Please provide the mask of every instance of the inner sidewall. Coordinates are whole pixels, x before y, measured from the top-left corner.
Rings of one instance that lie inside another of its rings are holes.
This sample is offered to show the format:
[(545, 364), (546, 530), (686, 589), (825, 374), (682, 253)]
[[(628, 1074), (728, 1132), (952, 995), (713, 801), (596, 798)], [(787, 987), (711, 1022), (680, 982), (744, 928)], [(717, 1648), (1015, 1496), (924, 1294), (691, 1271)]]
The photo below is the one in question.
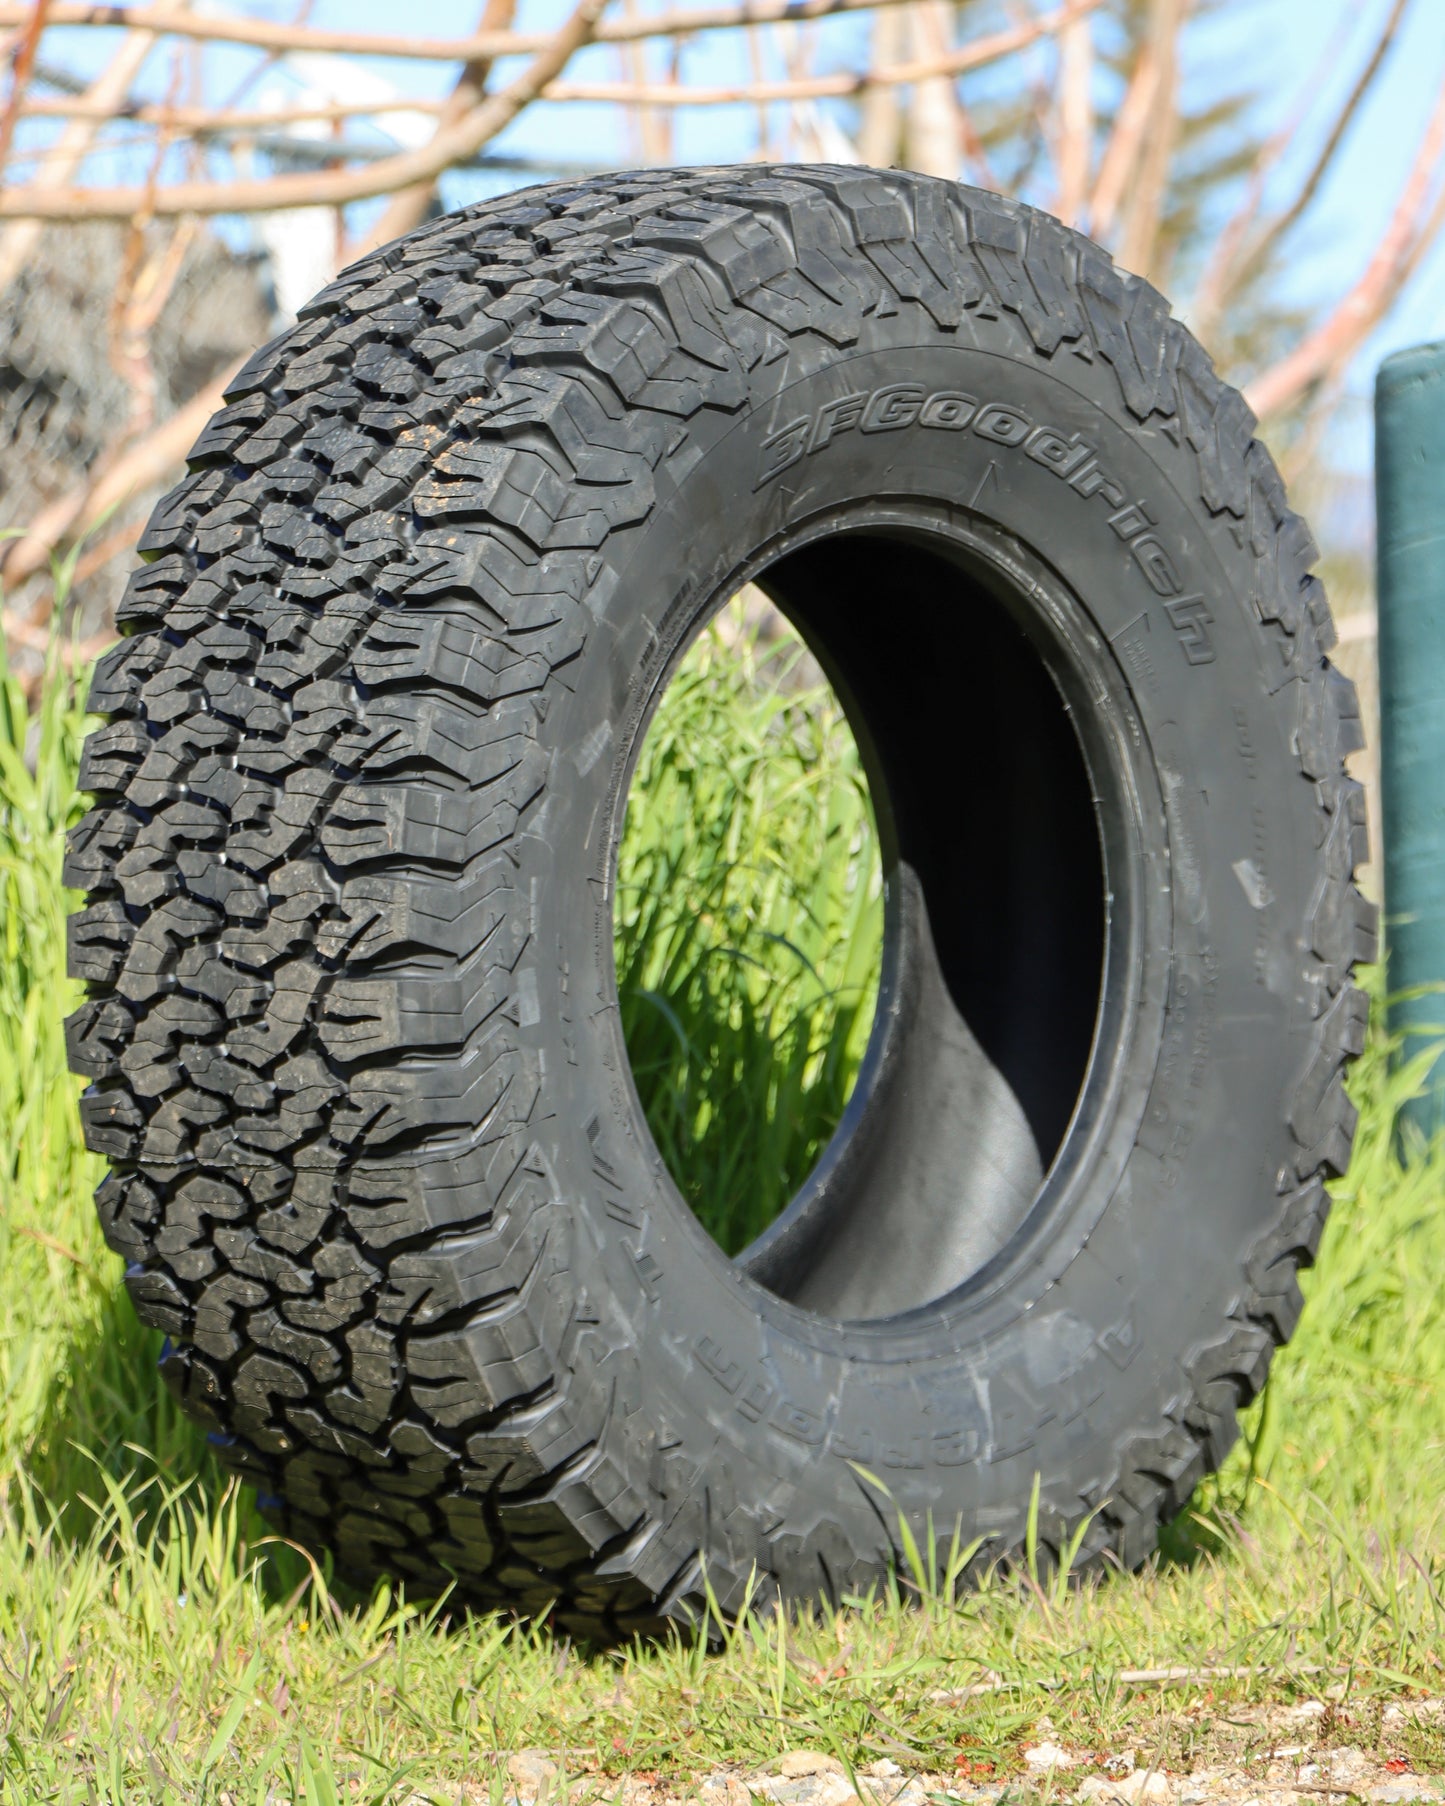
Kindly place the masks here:
[[(1078, 636), (1045, 601), (1025, 548), (993, 529), (942, 531), (883, 505), (854, 507), (763, 550), (668, 634), (673, 646), (635, 731), (629, 775), (661, 695), (700, 629), (745, 581), (756, 582), (796, 627), (834, 685), (864, 759), (880, 835), (887, 899), (881, 988), (867, 1052), (842, 1121), (807, 1181), (735, 1266), (782, 1302), (836, 1322), (894, 1321), (980, 1285), (1035, 1235), (1098, 1124), (1116, 1058), (1099, 1059), (1107, 973), (1132, 933), (1125, 889), (1109, 873), (1126, 840), (1119, 751), (1090, 719), (1101, 689)], [(1013, 1129), (1027, 1135), (1035, 1162), (964, 1256), (935, 1258), (934, 1242), (977, 1213), (976, 1179), (998, 1150), (982, 1145), (1009, 1109), (969, 1112), (969, 1065), (952, 1107), (909, 1112), (897, 1100), (921, 1089), (944, 1060), (899, 1057), (918, 1037), (918, 999), (906, 983), (920, 906), (945, 997), (1010, 1099)], [(923, 1251), (890, 1285), (875, 1283), (901, 1236)], [(819, 1265), (839, 1269), (841, 1240), (859, 1282), (817, 1286)]]

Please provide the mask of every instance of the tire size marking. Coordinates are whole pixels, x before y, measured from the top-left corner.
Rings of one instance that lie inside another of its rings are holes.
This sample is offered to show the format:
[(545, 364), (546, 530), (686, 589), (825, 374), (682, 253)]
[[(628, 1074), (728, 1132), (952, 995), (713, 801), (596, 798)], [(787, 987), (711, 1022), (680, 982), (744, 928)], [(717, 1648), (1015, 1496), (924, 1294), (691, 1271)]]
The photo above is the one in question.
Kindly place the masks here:
[[(1100, 465), (1093, 447), (1080, 436), (1037, 422), (1014, 404), (986, 401), (959, 390), (928, 390), (920, 383), (900, 382), (834, 397), (768, 436), (763, 442), (756, 491), (807, 457), (817, 454), (844, 433), (880, 434), (912, 427), (941, 432), (970, 432), (992, 445), (1020, 451), (1086, 499), (1097, 497), (1111, 510), (1108, 525), (1129, 548), (1143, 576), (1159, 598), (1184, 658), (1191, 667), (1211, 664), (1216, 656), (1209, 630), (1214, 620), (1201, 593), (1185, 594), (1176, 564), (1159, 536), (1155, 520), (1142, 500), (1129, 501), (1123, 486)], [(992, 460), (973, 498), (977, 502), (991, 474), (998, 481)]]

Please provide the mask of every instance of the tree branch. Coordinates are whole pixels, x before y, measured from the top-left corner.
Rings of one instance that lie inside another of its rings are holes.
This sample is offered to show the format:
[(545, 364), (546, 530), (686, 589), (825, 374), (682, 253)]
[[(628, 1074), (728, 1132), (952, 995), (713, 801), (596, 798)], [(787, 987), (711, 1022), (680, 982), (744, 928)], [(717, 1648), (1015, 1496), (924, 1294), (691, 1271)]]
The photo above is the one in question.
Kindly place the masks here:
[(1065, 6), (1024, 26), (998, 32), (946, 53), (859, 72), (842, 71), (821, 75), (713, 87), (666, 82), (645, 84), (567, 81), (550, 83), (540, 98), (550, 101), (675, 106), (713, 106), (833, 98), (857, 98), (876, 86), (907, 85), (939, 76), (955, 76), (1002, 59), (1054, 33), (1065, 24), (1095, 10), (1102, 0), (1066, 0)]
[[(27, 100), (21, 117), (54, 117), (101, 123), (136, 123), (169, 130), (181, 135), (222, 132), (262, 132), (299, 123), (324, 123), (404, 112), (440, 116), (446, 111), (447, 101), (402, 96), (386, 101), (319, 103), (269, 109), (214, 108), (135, 101), (119, 95), (113, 105), (94, 99), (90, 90), (85, 95)], [(139, 31), (131, 36), (155, 42), (156, 33)]]
[(1265, 141), (1253, 163), (1244, 197), (1219, 234), (1190, 300), (1189, 311), (1197, 335), (1207, 343), (1222, 306), (1222, 284), (1228, 280), (1230, 270), (1258, 217), (1269, 179), (1288, 147), (1294, 143), (1330, 70), (1337, 65), (1349, 36), (1352, 20), (1347, 16), (1338, 23), (1300, 87), (1300, 96), (1288, 119)]
[(877, 84), (905, 84), (940, 75), (955, 75), (997, 60), (1041, 39), (1095, 9), (1100, 0), (1074, 0), (1023, 27), (999, 32), (938, 58), (901, 64), (891, 68), (722, 88), (698, 88), (680, 84), (560, 83), (553, 77), (590, 35), (604, 0), (581, 0), (571, 20), (521, 76), (422, 147), (357, 167), (293, 174), (230, 183), (184, 182), (150, 192), (131, 188), (68, 189), (45, 193), (29, 187), (0, 194), (0, 218), (90, 219), (126, 218), (143, 209), (153, 216), (273, 211), (292, 207), (339, 206), (435, 178), (454, 163), (472, 155), (533, 100), (596, 101), (663, 106), (740, 104), (861, 95)]
[(1088, 210), (1091, 234), (1101, 240), (1108, 238), (1115, 225), (1128, 180), (1135, 166), (1142, 136), (1147, 126), (1162, 73), (1151, 33), (1140, 47), (1100, 162)]
[(0, 173), (5, 170), (25, 93), (32, 72), (39, 43), (47, 22), (50, 0), (33, 0), (22, 36), (13, 56), (11, 90), (4, 112), (0, 117)]
[(1093, 22), (1085, 16), (1063, 29), (1059, 35), (1059, 131), (1057, 155), (1058, 190), (1056, 200), (1057, 213), (1065, 225), (1081, 225), (1086, 197), (1093, 136), (1092, 84), (1093, 80)]
[(1334, 126), (1293, 202), (1269, 227), (1270, 237), (1279, 238), (1295, 224), (1313, 200), (1339, 149), (1397, 34), (1408, 0), (1395, 0), (1370, 57), (1336, 118)]
[[(362, 242), (340, 261), (345, 262), (405, 234), (423, 221), (436, 191), (435, 178), (412, 183), (393, 194), (382, 215)], [(436, 136), (458, 125), (485, 97), (494, 59), (480, 56), (466, 63), (441, 111)], [(515, 0), (485, 0), (479, 36), (509, 28), (515, 11)]]
[(1189, 7), (1189, 0), (1153, 0), (1150, 10), (1149, 45), (1157, 70), (1143, 121), (1132, 183), (1123, 216), (1119, 255), (1122, 266), (1147, 278), (1155, 273), (1156, 254), (1168, 188), (1169, 171), (1179, 127), (1178, 77), (1179, 38)]
[(153, 216), (187, 213), (258, 212), (308, 206), (339, 206), (433, 179), (455, 162), (472, 155), (540, 95), (574, 53), (589, 40), (606, 0), (579, 0), (571, 16), (520, 76), (451, 125), (437, 132), (428, 145), (363, 166), (229, 183), (180, 182), (151, 193), (140, 188), (73, 189), (44, 193), (29, 189), (0, 193), (0, 217), (66, 219), (127, 218), (142, 210)]
[[(899, 158), (901, 143), (901, 117), (900, 98), (894, 86), (880, 85), (869, 90), (862, 98), (857, 138), (860, 156), (864, 164), (888, 168)], [(904, 52), (905, 16), (894, 9), (878, 12), (873, 22), (871, 66), (886, 67), (896, 63)]]
[[(914, 86), (907, 124), (909, 165), (925, 173), (957, 181), (962, 171), (965, 139), (960, 116), (961, 109), (952, 79), (941, 73), (919, 80)], [(916, 61), (938, 64), (949, 55), (951, 11), (944, 0), (915, 0), (909, 15)]]
[(1201, 282), (1199, 294), (1201, 309), (1211, 319), (1216, 318), (1231, 297), (1261, 268), (1271, 251), (1300, 219), (1312, 203), (1382, 65), (1388, 51), (1396, 36), (1409, 0), (1394, 0), (1371, 54), (1341, 106), (1325, 142), (1290, 205), (1267, 222), (1246, 244), (1236, 239), (1229, 251)]
[(1320, 326), (1306, 336), (1295, 350), (1248, 385), (1244, 396), (1257, 416), (1261, 418), (1289, 407), (1355, 352), (1397, 297), (1445, 219), (1445, 194), (1437, 197), (1432, 207), (1430, 197), (1445, 146), (1445, 88), (1442, 84), (1393, 213), (1361, 278)]
[[(47, 21), (54, 25), (127, 26), (278, 51), (301, 51), (462, 63), (484, 58), (539, 53), (551, 43), (552, 33), (488, 31), (457, 39), (353, 33), (228, 16), (192, 15), (180, 22), (159, 6), (85, 5), (69, 0), (52, 0)], [(594, 33), (599, 42), (622, 42), (762, 24), (805, 21), (889, 5), (908, 4), (911, 0), (742, 0), (742, 4), (716, 5), (606, 21)], [(0, 4), (0, 27), (26, 24), (31, 9), (11, 2)]]
[[(91, 115), (78, 117), (62, 131), (31, 178), (33, 185), (47, 189), (64, 188), (74, 177), (96, 137), (97, 122), (112, 118), (157, 40), (155, 34), (146, 30), (128, 33), (110, 63), (85, 92), (84, 104), (97, 110)], [(31, 257), (43, 227), (37, 219), (10, 221), (0, 232), (0, 293), (6, 289)], [(23, 109), (23, 117), (37, 110), (32, 102)]]

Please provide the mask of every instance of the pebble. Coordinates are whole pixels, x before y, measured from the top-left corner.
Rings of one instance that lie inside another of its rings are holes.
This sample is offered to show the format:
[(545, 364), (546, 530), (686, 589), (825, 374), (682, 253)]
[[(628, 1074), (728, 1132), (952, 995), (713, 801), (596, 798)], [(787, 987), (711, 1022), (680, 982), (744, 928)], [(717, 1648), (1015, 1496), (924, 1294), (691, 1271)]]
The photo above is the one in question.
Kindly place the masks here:
[(1077, 1762), (1077, 1757), (1067, 1750), (1052, 1742), (1046, 1741), (1023, 1750), (1022, 1755), (1024, 1762), (1029, 1768), (1041, 1771), (1072, 1768)]
[(538, 1751), (524, 1748), (512, 1755), (508, 1762), (508, 1776), (519, 1795), (533, 1800), (548, 1792), (558, 1773), (557, 1764)]
[(805, 1771), (751, 1778), (747, 1784), (753, 1797), (775, 1802), (775, 1806), (851, 1806), (856, 1806), (857, 1797), (851, 1784), (834, 1758), (814, 1759), (806, 1762)]
[(1171, 1806), (1177, 1797), (1175, 1789), (1167, 1777), (1156, 1769), (1142, 1768), (1118, 1777), (1090, 1776), (1078, 1790), (1078, 1799), (1099, 1801), (1099, 1806)]
[(790, 1779), (802, 1778), (824, 1773), (843, 1773), (842, 1765), (837, 1758), (830, 1754), (801, 1750), (787, 1751), (778, 1759), (777, 1768), (781, 1776)]

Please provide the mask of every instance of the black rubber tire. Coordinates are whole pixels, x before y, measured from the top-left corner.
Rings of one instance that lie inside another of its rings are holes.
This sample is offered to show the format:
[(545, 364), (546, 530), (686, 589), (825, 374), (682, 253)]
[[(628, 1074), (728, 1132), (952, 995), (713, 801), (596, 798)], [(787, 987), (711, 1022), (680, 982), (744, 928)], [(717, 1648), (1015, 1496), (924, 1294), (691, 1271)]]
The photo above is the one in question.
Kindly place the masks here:
[[(97, 801), (72, 838), (67, 875), (90, 899), (72, 922), (72, 969), (91, 989), (69, 1026), (89, 1144), (112, 1161), (97, 1204), (141, 1319), (168, 1332), (163, 1375), (292, 1534), (364, 1577), (388, 1570), (608, 1639), (698, 1611), (705, 1577), (726, 1612), (756, 1563), (764, 1596), (847, 1595), (887, 1572), (899, 1512), (1006, 1552), (1021, 1540), (1037, 1475), (1046, 1545), (1092, 1513), (1082, 1552), (1137, 1564), (1233, 1437), (1287, 1335), (1354, 1124), (1341, 1080), (1366, 1024), (1350, 966), (1373, 952), (1373, 917), (1351, 881), (1364, 849), (1362, 796), (1342, 762), (1360, 742), (1352, 690), (1324, 657), (1334, 639), (1309, 539), (1242, 402), (1152, 289), (1052, 219), (997, 197), (902, 172), (754, 168), (649, 172), (536, 189), (440, 219), (349, 269), (243, 370), (151, 525), (91, 702), (110, 719), (88, 742), (82, 779)], [(815, 644), (851, 709), (880, 803), (888, 889), (887, 970), (871, 1047), (844, 1125), (782, 1222), (732, 1265), (687, 1211), (646, 1133), (618, 1029), (610, 911), (621, 803), (652, 704), (699, 621), (758, 573)]]

